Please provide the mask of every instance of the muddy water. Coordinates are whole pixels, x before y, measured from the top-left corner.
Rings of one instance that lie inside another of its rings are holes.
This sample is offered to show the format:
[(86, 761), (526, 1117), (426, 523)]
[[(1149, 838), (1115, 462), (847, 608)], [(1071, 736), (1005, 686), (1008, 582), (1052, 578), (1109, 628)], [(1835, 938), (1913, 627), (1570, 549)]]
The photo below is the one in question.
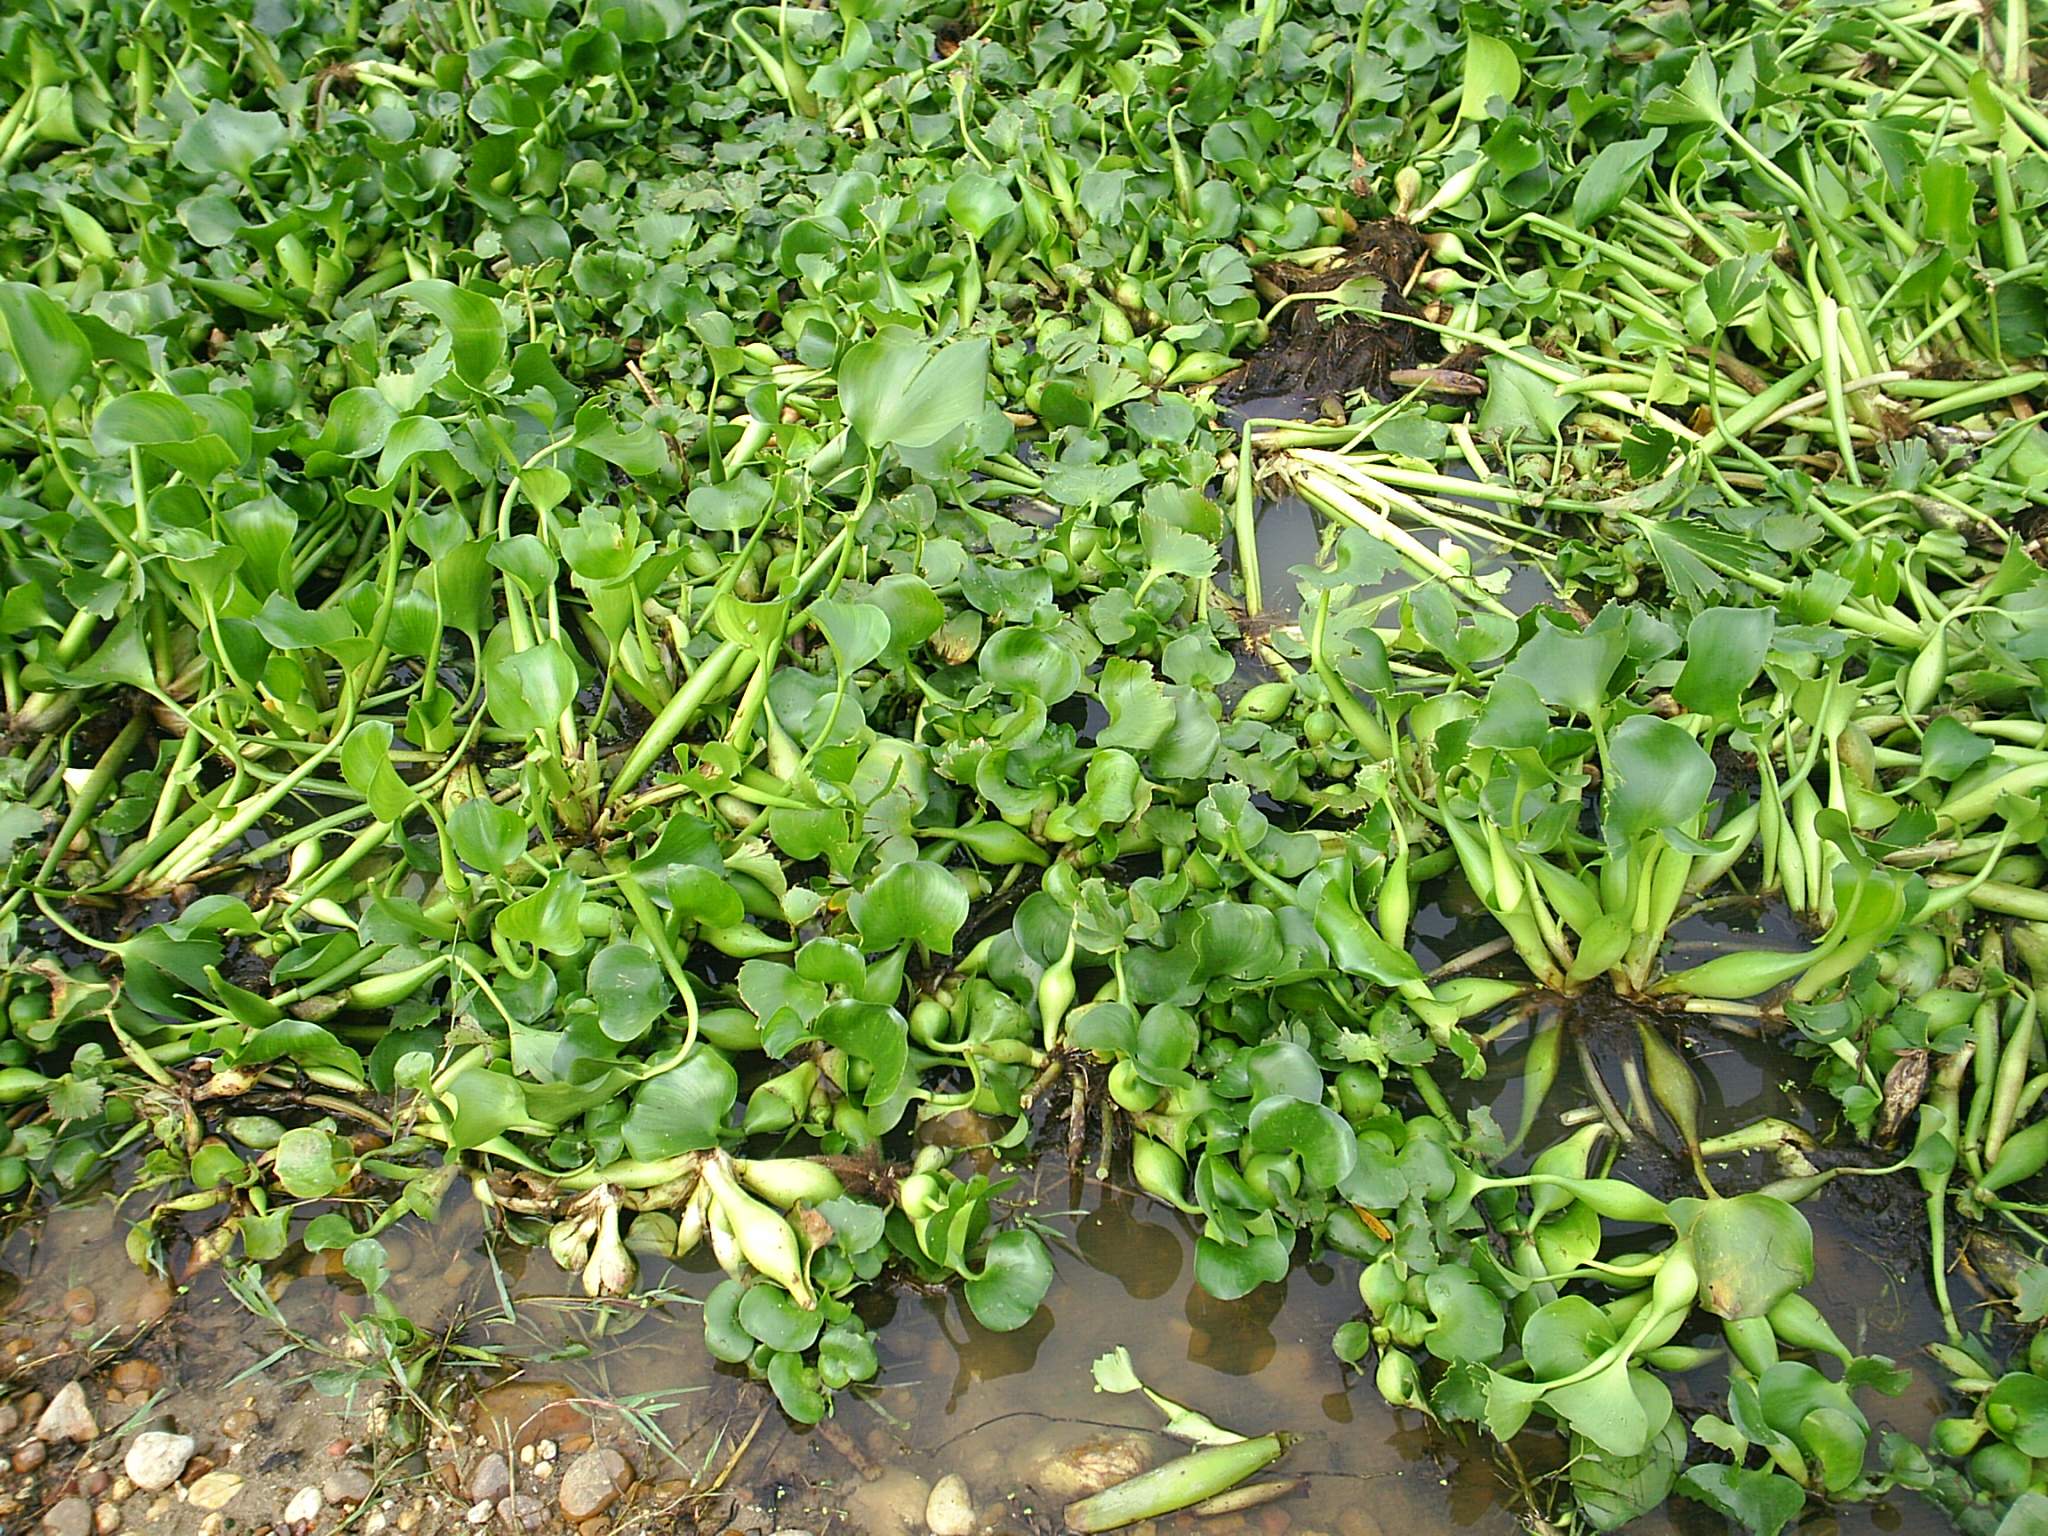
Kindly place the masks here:
[[(1127, 1346), (1145, 1383), (1247, 1434), (1281, 1429), (1302, 1437), (1272, 1474), (1303, 1479), (1302, 1489), (1266, 1510), (1260, 1532), (1321, 1531), (1343, 1536), (1452, 1528), (1502, 1536), (1516, 1529), (1488, 1461), (1431, 1437), (1419, 1417), (1385, 1409), (1367, 1380), (1343, 1369), (1328, 1348), (1332, 1330), (1357, 1311), (1355, 1264), (1311, 1264), (1235, 1303), (1214, 1302), (1193, 1285), (1193, 1229), (1178, 1215), (1111, 1182), (1075, 1181), (1051, 1157), (1024, 1171), (1012, 1199), (1042, 1223), (1059, 1275), (1040, 1315), (1014, 1334), (981, 1329), (955, 1291), (927, 1295), (899, 1286), (870, 1309), (883, 1369), (873, 1391), (841, 1395), (830, 1434), (788, 1426), (771, 1409), (732, 1479), (782, 1523), (807, 1527), (833, 1512), (851, 1515), (853, 1528), (888, 1535), (896, 1509), (924, 1511), (915, 1480), (959, 1473), (987, 1517), (1015, 1530), (1055, 1528), (1061, 1501), (1039, 1470), (1082, 1447), (1112, 1448), (1136, 1439), (1155, 1458), (1175, 1453), (1143, 1398), (1095, 1393), (1089, 1366), (1104, 1351)], [(724, 1374), (702, 1354), (693, 1309), (682, 1300), (633, 1318), (613, 1311), (601, 1332), (598, 1309), (561, 1299), (574, 1285), (541, 1254), (528, 1254), (507, 1281), (510, 1311), (484, 1289), (472, 1297), (468, 1339), (531, 1361), (528, 1392), (499, 1390), (491, 1401), (515, 1439), (521, 1418), (564, 1396), (631, 1406), (671, 1443), (674, 1476), (716, 1472), (768, 1399), (765, 1389)], [(713, 1268), (643, 1267), (642, 1282), (681, 1297), (702, 1297), (721, 1278)], [(1230, 1532), (1231, 1523), (1167, 1521), (1160, 1528)], [(870, 1475), (864, 1483), (848, 1460), (846, 1441)], [(415, 1300), (401, 1284), (394, 1297), (408, 1311)]]
[[(766, 1388), (714, 1364), (702, 1349), (696, 1304), (720, 1278), (705, 1258), (682, 1268), (642, 1259), (641, 1303), (593, 1306), (540, 1249), (501, 1240), (459, 1185), (432, 1226), (410, 1222), (388, 1235), (390, 1304), (438, 1342), (414, 1392), (435, 1430), (409, 1457), (403, 1417), (370, 1418), (391, 1373), (349, 1335), (371, 1304), (333, 1255), (300, 1256), (262, 1280), (274, 1317), (257, 1316), (212, 1268), (187, 1277), (180, 1294), (132, 1267), (122, 1250), (128, 1220), (103, 1193), (16, 1228), (0, 1247), (0, 1367), (16, 1392), (84, 1378), (103, 1435), (80, 1457), (59, 1449), (44, 1467), (0, 1475), (0, 1529), (12, 1534), (67, 1494), (114, 1500), (121, 1426), (164, 1425), (196, 1436), (201, 1454), (238, 1481), (227, 1508), (244, 1531), (275, 1521), (297, 1490), (376, 1470), (375, 1512), (431, 1536), (466, 1529), (462, 1482), (490, 1444), (530, 1456), (543, 1440), (572, 1455), (588, 1436), (632, 1455), (660, 1529), (921, 1532), (925, 1485), (945, 1473), (963, 1476), (989, 1528), (1020, 1533), (1056, 1530), (1059, 1503), (1044, 1473), (1083, 1455), (1173, 1452), (1143, 1400), (1093, 1391), (1090, 1362), (1122, 1344), (1146, 1383), (1247, 1434), (1281, 1429), (1301, 1438), (1271, 1475), (1302, 1479), (1299, 1490), (1240, 1519), (1160, 1521), (1157, 1531), (1246, 1536), (1379, 1536), (1451, 1530), (1501, 1536), (1518, 1529), (1509, 1494), (1474, 1436), (1444, 1437), (1416, 1415), (1390, 1410), (1329, 1352), (1331, 1331), (1357, 1313), (1355, 1262), (1300, 1263), (1285, 1281), (1228, 1304), (1193, 1286), (1193, 1229), (1176, 1213), (1051, 1157), (1010, 1170), (1015, 1214), (1041, 1224), (1058, 1273), (1044, 1310), (1020, 1332), (994, 1335), (976, 1325), (958, 1295), (894, 1286), (864, 1301), (883, 1367), (871, 1390), (842, 1394), (830, 1425), (806, 1431), (783, 1420)], [(1805, 1206), (1819, 1245), (1815, 1299), (1854, 1348), (1893, 1355), (1915, 1375), (1902, 1397), (1860, 1396), (1873, 1424), (1920, 1440), (1945, 1401), (1917, 1346), (1940, 1332), (1926, 1283), (1923, 1216), (1910, 1179), (1839, 1179)], [(1593, 1103), (1584, 1061), (1624, 1110), (1630, 1101), (1620, 1063), (1635, 1055), (1634, 1014), (1605, 994), (1571, 1003), (1531, 1002), (1501, 1024), (1487, 1081), (1461, 1091), (1511, 1130), (1520, 1117), (1520, 1065), (1533, 1029), (1556, 1024), (1574, 1041), (1525, 1156), (1554, 1134), (1558, 1118)], [(1771, 1114), (1825, 1133), (1829, 1106), (1800, 1092), (1807, 1065), (1784, 1050), (1696, 1021), (1684, 1028), (1712, 1136)], [(1805, 1519), (1803, 1533), (1936, 1535), (1947, 1522), (1909, 1494)], [(1774, 910), (1729, 905), (1688, 920), (1675, 947), (1791, 944), (1799, 930)], [(1669, 1124), (1637, 1124), (1615, 1172), (1653, 1189), (1678, 1194), (1690, 1178)], [(1417, 918), (1414, 947), (1426, 964), (1443, 963), (1490, 933), (1447, 893)], [(119, 1505), (126, 1528), (199, 1533), (205, 1515), (183, 1499), (136, 1494)], [(1642, 1536), (1706, 1536), (1728, 1528), (1700, 1507), (1677, 1501), (1631, 1528)], [(1761, 1154), (1715, 1167), (1724, 1193), (1757, 1186), (1778, 1172)], [(1683, 1407), (1714, 1412), (1717, 1370), (1673, 1384)], [(516, 1463), (516, 1480), (553, 1503), (545, 1460)], [(26, 1423), (0, 1438), (0, 1454), (20, 1444)]]

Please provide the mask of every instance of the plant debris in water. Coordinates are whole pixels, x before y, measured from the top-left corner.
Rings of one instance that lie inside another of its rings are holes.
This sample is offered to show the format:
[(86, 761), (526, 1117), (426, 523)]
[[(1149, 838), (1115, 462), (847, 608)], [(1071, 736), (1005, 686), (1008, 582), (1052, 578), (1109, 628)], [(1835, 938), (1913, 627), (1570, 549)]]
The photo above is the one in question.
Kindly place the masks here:
[[(1419, 231), (1403, 218), (1388, 218), (1359, 228), (1332, 263), (1320, 266), (1278, 262), (1261, 269), (1260, 293), (1275, 303), (1288, 300), (1270, 324), (1268, 338), (1229, 381), (1231, 395), (1254, 398), (1299, 393), (1317, 398), (1363, 391), (1381, 398), (1397, 374), (1443, 360), (1433, 339), (1403, 318), (1415, 312), (1407, 294), (1425, 266), (1430, 249)], [(1352, 314), (1344, 300), (1355, 295), (1380, 313), (1367, 318)], [(1338, 296), (1326, 303), (1310, 296), (1324, 293)]]
[[(1227, 1302), (1319, 1255), (1356, 1270), (1363, 1311), (1334, 1341), (1391, 1405), (1495, 1443), (1531, 1518), (1607, 1531), (1679, 1497), (1772, 1536), (1809, 1508), (1916, 1491), (1972, 1534), (2039, 1530), (2048, 1484), (2042, 985), (2048, 981), (2048, 585), (2041, 571), (2048, 121), (2032, 97), (2036, 20), (2023, 4), (1485, 10), (1442, 3), (809, 8), (553, 3), (72, 8), (31, 0), (0, 20), (0, 394), (0, 694), (6, 1196), (118, 1202), (134, 1262), (185, 1280), (218, 1266), (259, 1309), (266, 1270), (332, 1253), (372, 1297), (357, 1338), (416, 1377), (433, 1340), (386, 1298), (383, 1237), (466, 1181), (503, 1239), (542, 1245), (598, 1305), (634, 1292), (641, 1258), (709, 1251), (728, 1277), (702, 1307), (703, 1344), (808, 1424), (879, 1372), (861, 1295), (894, 1282), (955, 1286), (986, 1329), (1029, 1325), (1053, 1278), (1052, 1254), (1003, 1181), (914, 1131), (966, 1111), (1008, 1152), (1061, 1143), (1199, 1220), (1198, 1283)], [(1921, 1446), (1868, 1417), (1909, 1368), (1850, 1348), (1812, 1300), (1811, 1195), (1861, 1177), (1914, 1181), (1952, 1411)], [(1787, 1043), (1838, 1110), (1823, 1156), (1783, 1120), (1707, 1135), (1697, 1043), (1722, 1029)], [(1498, 1077), (1514, 1007), (1538, 993), (1623, 999), (1633, 1026), (1600, 1049), (1554, 1025), (1523, 1050), (1519, 1125), (1452, 1107), (1454, 1080)], [(1339, 395), (1334, 420), (1219, 429), (1214, 381), (1249, 363), (1246, 387)], [(1797, 942), (1687, 955), (1671, 936), (1693, 916), (1768, 901), (1804, 925)], [(1329, 526), (1324, 559), (1262, 573), (1251, 529), (1263, 494), (1295, 494)], [(1495, 939), (1429, 973), (1410, 950), (1414, 914), (1453, 885)], [(1281, 1450), (1277, 1432), (1154, 1472), (1143, 1503), (1228, 1488)], [(1962, 1249), (1997, 1256), (2001, 1306), (1957, 1307), (1948, 1278)], [(1613, 1159), (1637, 1137), (1664, 1138), (1686, 1182), (1647, 1189)], [(1543, 577), (1551, 601), (1511, 610), (1503, 558)], [(1299, 620), (1250, 622), (1284, 586)]]

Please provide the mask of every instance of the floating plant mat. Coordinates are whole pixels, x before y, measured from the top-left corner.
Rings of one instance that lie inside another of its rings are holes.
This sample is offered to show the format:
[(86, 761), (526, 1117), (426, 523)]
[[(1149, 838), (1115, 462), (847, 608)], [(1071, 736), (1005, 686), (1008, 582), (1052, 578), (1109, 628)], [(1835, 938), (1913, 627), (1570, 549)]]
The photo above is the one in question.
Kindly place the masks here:
[[(13, 1518), (77, 1532), (134, 1450), (149, 1499), (123, 1521), (400, 1522), (369, 1494), (436, 1476), (419, 1519), (859, 1529), (1359, 1524), (1786, 1530), (1816, 1520), (2020, 1536), (2048, 1522), (2048, 1047), (2048, 578), (2044, 578), (2047, 132), (2025, 6), (1356, 8), (1322, 4), (819, 8), (493, 0), (377, 9), (119, 4), (87, 20), (40, 0), (0, 20), (0, 704), (1, 1189), (15, 1218)], [(218, 1393), (280, 1402), (306, 1382), (363, 1415), (339, 1483), (255, 1461)], [(1085, 1487), (1032, 1484), (1054, 1430), (1098, 1437)]]

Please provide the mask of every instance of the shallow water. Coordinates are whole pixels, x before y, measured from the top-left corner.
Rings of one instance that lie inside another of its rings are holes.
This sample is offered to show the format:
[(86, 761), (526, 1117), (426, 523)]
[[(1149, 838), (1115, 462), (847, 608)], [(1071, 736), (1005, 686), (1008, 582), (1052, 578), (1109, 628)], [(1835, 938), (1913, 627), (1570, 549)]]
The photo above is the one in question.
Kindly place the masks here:
[[(1147, 1384), (1246, 1434), (1282, 1430), (1301, 1439), (1268, 1475), (1302, 1480), (1298, 1490), (1244, 1517), (1166, 1519), (1157, 1529), (1372, 1536), (1403, 1531), (1513, 1532), (1513, 1496), (1474, 1435), (1449, 1436), (1380, 1402), (1369, 1380), (1334, 1359), (1329, 1335), (1358, 1311), (1355, 1261), (1299, 1263), (1285, 1282), (1223, 1304), (1196, 1289), (1189, 1220), (1125, 1187), (1120, 1158), (1105, 1182), (1051, 1154), (1019, 1167), (964, 1152), (988, 1173), (1013, 1175), (1011, 1216), (1036, 1221), (1053, 1251), (1058, 1278), (1039, 1316), (1012, 1335), (982, 1330), (957, 1294), (896, 1284), (864, 1300), (883, 1366), (871, 1389), (841, 1395), (832, 1423), (809, 1431), (784, 1421), (765, 1387), (716, 1364), (703, 1352), (695, 1304), (721, 1278), (705, 1254), (680, 1267), (642, 1259), (640, 1304), (591, 1305), (545, 1253), (494, 1236), (482, 1209), (458, 1183), (432, 1226), (409, 1221), (388, 1235), (392, 1303), (451, 1347), (424, 1389), (434, 1414), (510, 1447), (588, 1432), (635, 1444), (643, 1482), (721, 1477), (727, 1505), (778, 1526), (818, 1530), (836, 1513), (854, 1531), (894, 1536), (898, 1512), (922, 1510), (919, 1479), (959, 1472), (997, 1530), (1054, 1530), (1057, 1506), (1031, 1480), (1041, 1460), (1121, 1430), (1156, 1431), (1159, 1419), (1141, 1398), (1093, 1391), (1090, 1362), (1122, 1344)], [(249, 1478), (249, 1515), (331, 1469), (334, 1445), (389, 1451), (360, 1412), (386, 1379), (374, 1362), (351, 1357), (346, 1328), (368, 1303), (333, 1255), (298, 1256), (267, 1278), (283, 1329), (244, 1308), (215, 1268), (192, 1274), (180, 1297), (134, 1268), (121, 1250), (129, 1216), (100, 1193), (16, 1227), (0, 1247), (0, 1356), (15, 1380), (53, 1388), (91, 1364), (102, 1429), (162, 1414)], [(1915, 1378), (1898, 1399), (1859, 1395), (1873, 1425), (1922, 1439), (1946, 1394), (1918, 1347), (1940, 1332), (1928, 1285), (1919, 1194), (1908, 1177), (1838, 1180), (1805, 1205), (1817, 1239), (1816, 1301), (1854, 1348), (1893, 1355)], [(1521, 1117), (1520, 1062), (1533, 1029), (1558, 1024), (1574, 1042), (1523, 1157), (1558, 1133), (1558, 1117), (1590, 1106), (1586, 1062), (1625, 1110), (1630, 1102), (1621, 1062), (1635, 1056), (1636, 1013), (1604, 992), (1571, 1002), (1534, 998), (1501, 1017), (1484, 1082), (1444, 1085), (1461, 1108), (1485, 1105), (1510, 1132)], [(1717, 1029), (1711, 1020), (1656, 1016), (1657, 1027), (1682, 1033), (1705, 1097), (1703, 1133), (1713, 1136), (1771, 1114), (1825, 1135), (1831, 1106), (1803, 1091), (1807, 1065), (1777, 1046)], [(1689, 918), (1675, 934), (1675, 952), (1798, 942), (1800, 927), (1775, 907), (1728, 904)], [(1691, 1180), (1672, 1127), (1655, 1114), (1636, 1124), (1614, 1172), (1660, 1192), (1679, 1193)], [(1948, 1522), (1912, 1495), (1806, 1518), (1798, 1531), (1940, 1533)], [(1425, 965), (1442, 964), (1490, 934), (1445, 894), (1417, 915), (1412, 946)], [(1643, 1536), (1701, 1536), (1728, 1528), (1703, 1508), (1677, 1501), (1630, 1528)], [(1715, 1165), (1716, 1186), (1730, 1193), (1776, 1176), (1764, 1155)], [(111, 1371), (123, 1360), (143, 1361), (153, 1375), (136, 1394), (107, 1395)], [(1682, 1405), (1712, 1410), (1716, 1367), (1673, 1385)], [(261, 1419), (260, 1443), (232, 1451), (219, 1428), (232, 1412)], [(412, 1498), (448, 1450), (430, 1447), (393, 1488)], [(459, 1529), (461, 1501), (436, 1493), (423, 1531)], [(31, 1480), (18, 1507), (30, 1513), (76, 1483)], [(149, 1528), (196, 1531), (195, 1512), (178, 1504)], [(63, 1310), (79, 1286), (93, 1293), (93, 1317), (81, 1324)], [(1959, 1276), (1959, 1307), (1975, 1301)]]

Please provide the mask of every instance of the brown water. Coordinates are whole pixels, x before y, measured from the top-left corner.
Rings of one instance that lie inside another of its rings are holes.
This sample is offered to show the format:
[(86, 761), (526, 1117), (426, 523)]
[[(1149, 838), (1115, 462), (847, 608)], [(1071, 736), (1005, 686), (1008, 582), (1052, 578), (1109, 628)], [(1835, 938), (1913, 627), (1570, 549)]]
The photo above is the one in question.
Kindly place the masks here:
[[(1143, 1398), (1094, 1392), (1090, 1362), (1125, 1345), (1145, 1383), (1246, 1434), (1282, 1430), (1301, 1438), (1270, 1475), (1301, 1479), (1296, 1492), (1239, 1518), (1162, 1520), (1159, 1531), (1355, 1536), (1411, 1531), (1512, 1532), (1512, 1495), (1472, 1434), (1445, 1436), (1415, 1414), (1391, 1410), (1329, 1351), (1332, 1329), (1358, 1312), (1354, 1261), (1311, 1262), (1238, 1302), (1216, 1303), (1193, 1286), (1193, 1232), (1185, 1218), (1111, 1181), (1075, 1176), (1053, 1154), (1015, 1171), (1014, 1214), (1041, 1224), (1058, 1276), (1041, 1314), (1016, 1334), (989, 1334), (957, 1294), (891, 1286), (864, 1303), (883, 1367), (870, 1390), (841, 1394), (833, 1422), (809, 1431), (786, 1422), (765, 1387), (715, 1365), (702, 1349), (695, 1304), (720, 1278), (707, 1258), (683, 1268), (642, 1261), (642, 1304), (594, 1306), (540, 1249), (492, 1238), (481, 1209), (458, 1184), (433, 1226), (410, 1222), (390, 1235), (390, 1300), (437, 1342), (413, 1402), (449, 1430), (404, 1460), (406, 1416), (367, 1418), (391, 1376), (349, 1336), (367, 1301), (333, 1255), (302, 1258), (267, 1279), (276, 1317), (255, 1316), (212, 1268), (190, 1276), (181, 1296), (136, 1270), (121, 1251), (128, 1220), (104, 1193), (18, 1226), (0, 1248), (0, 1358), (13, 1382), (53, 1390), (85, 1369), (102, 1430), (158, 1418), (199, 1436), (202, 1452), (247, 1481), (230, 1508), (249, 1531), (350, 1458), (383, 1472), (387, 1520), (419, 1508), (419, 1531), (461, 1530), (464, 1501), (434, 1477), (441, 1462), (458, 1478), (481, 1452), (476, 1436), (515, 1447), (550, 1436), (572, 1452), (581, 1433), (629, 1447), (650, 1494), (640, 1507), (671, 1510), (654, 1529), (782, 1529), (921, 1530), (923, 1482), (958, 1472), (986, 1517), (1017, 1533), (1057, 1529), (1057, 1507), (1034, 1470), (1080, 1443), (1159, 1425)], [(1924, 1220), (1910, 1180), (1839, 1179), (1806, 1205), (1819, 1245), (1815, 1298), (1849, 1343), (1915, 1367), (1914, 1383), (1900, 1399), (1860, 1396), (1873, 1424), (1919, 1439), (1945, 1403), (1917, 1347), (1940, 1332), (1925, 1276)], [(1806, 1066), (1781, 1050), (1701, 1025), (1687, 1035), (1712, 1135), (1771, 1113), (1824, 1132), (1828, 1110), (1799, 1092)], [(1520, 1058), (1534, 1026), (1560, 1020), (1625, 1105), (1619, 1062), (1635, 1050), (1630, 1012), (1605, 996), (1526, 1006), (1489, 1051), (1495, 1067), (1471, 1095), (1511, 1129), (1520, 1116)], [(6, 1479), (0, 1531), (81, 1487), (116, 1444), (106, 1433), (91, 1455)], [(1801, 1532), (1943, 1532), (1946, 1520), (1910, 1495), (1806, 1518)], [(1675, 1193), (1688, 1178), (1668, 1126), (1655, 1122), (1625, 1152), (1616, 1173)], [(1769, 916), (1729, 909), (1691, 924), (1680, 942), (1774, 941), (1794, 934)], [(1695, 1536), (1728, 1528), (1704, 1509), (1677, 1501), (1631, 1528), (1645, 1536)], [(199, 1531), (200, 1512), (139, 1497), (124, 1508), (128, 1529)], [(1466, 947), (1475, 929), (1435, 908), (1418, 925), (1418, 950), (1445, 956)], [(1591, 1101), (1572, 1050), (1539, 1124)], [(1755, 1186), (1776, 1171), (1758, 1156), (1716, 1170), (1724, 1190)], [(1717, 1369), (1674, 1385), (1680, 1405), (1711, 1409)], [(552, 1495), (544, 1477), (521, 1469), (526, 1485)], [(92, 1293), (90, 1318), (78, 1321), (79, 1289)], [(690, 1479), (720, 1496), (691, 1497)]]

